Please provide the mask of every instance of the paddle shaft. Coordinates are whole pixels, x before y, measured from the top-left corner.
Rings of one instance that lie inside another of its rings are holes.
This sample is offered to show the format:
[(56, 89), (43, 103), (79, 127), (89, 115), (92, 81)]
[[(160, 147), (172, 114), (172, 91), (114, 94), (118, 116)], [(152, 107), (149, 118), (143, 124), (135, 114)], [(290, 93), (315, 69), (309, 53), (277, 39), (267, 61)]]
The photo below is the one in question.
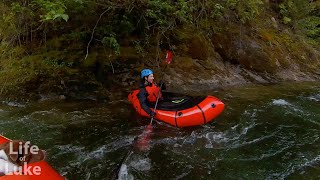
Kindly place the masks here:
[[(157, 95), (157, 98), (154, 109), (154, 114), (156, 111), (156, 110), (158, 103), (160, 95), (160, 93), (162, 88), (163, 82), (160, 84), (160, 88), (159, 91)], [(163, 73), (161, 79), (162, 82), (164, 77), (165, 71), (167, 68), (168, 64), (167, 63), (163, 71)], [(150, 124), (152, 124), (154, 117), (153, 115), (151, 118)]]
[[(118, 173), (116, 174), (117, 178), (119, 178), (119, 174), (122, 166), (123, 168), (125, 164), (124, 164), (131, 155), (132, 153), (133, 155), (133, 149), (134, 149), (132, 145), (132, 148), (130, 150), (122, 160), (121, 162), (121, 166), (118, 167), (117, 170)], [(169, 51), (167, 51), (167, 54), (166, 65), (163, 71), (163, 73), (161, 79), (163, 79), (165, 70), (167, 69), (168, 63), (169, 65), (172, 59), (172, 53)], [(162, 88), (163, 83), (161, 83), (159, 92), (158, 93), (156, 103), (154, 109), (154, 113), (156, 110), (159, 99), (160, 95), (160, 92)], [(155, 117), (151, 117), (151, 119), (150, 123), (147, 127), (147, 129), (151, 127), (152, 129), (152, 122), (154, 118)], [(150, 131), (146, 131), (146, 133), (151, 133)], [(140, 138), (136, 138), (138, 142), (139, 139)], [(134, 141), (136, 141), (135, 139)]]
[[(156, 112), (157, 105), (159, 100), (160, 93), (162, 86), (163, 82), (160, 86), (160, 89), (158, 93), (156, 103), (154, 108), (154, 112)], [(154, 117), (153, 115), (151, 118), (150, 124), (152, 124)]]

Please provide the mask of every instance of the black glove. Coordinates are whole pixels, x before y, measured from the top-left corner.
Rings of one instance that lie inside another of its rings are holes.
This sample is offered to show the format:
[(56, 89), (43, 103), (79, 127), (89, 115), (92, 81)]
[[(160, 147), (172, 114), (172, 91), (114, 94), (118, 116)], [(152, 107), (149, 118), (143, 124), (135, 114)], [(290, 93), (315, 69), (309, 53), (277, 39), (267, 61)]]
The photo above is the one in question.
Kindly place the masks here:
[(166, 90), (166, 86), (164, 82), (161, 80), (160, 80), (158, 84), (159, 87), (161, 87), (161, 90)]
[(151, 117), (154, 117), (156, 114), (153, 110), (150, 114)]
[(163, 81), (161, 80), (157, 83), (158, 87), (160, 87), (162, 83), (163, 86)]

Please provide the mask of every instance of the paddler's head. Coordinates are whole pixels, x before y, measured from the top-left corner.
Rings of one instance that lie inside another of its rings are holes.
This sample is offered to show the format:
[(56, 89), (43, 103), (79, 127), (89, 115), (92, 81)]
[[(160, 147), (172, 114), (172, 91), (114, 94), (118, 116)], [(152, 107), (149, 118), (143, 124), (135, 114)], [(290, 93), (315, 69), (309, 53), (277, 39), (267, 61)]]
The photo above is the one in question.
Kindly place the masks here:
[(153, 73), (150, 69), (143, 69), (141, 72), (141, 78), (146, 85), (150, 83), (153, 83), (154, 78)]

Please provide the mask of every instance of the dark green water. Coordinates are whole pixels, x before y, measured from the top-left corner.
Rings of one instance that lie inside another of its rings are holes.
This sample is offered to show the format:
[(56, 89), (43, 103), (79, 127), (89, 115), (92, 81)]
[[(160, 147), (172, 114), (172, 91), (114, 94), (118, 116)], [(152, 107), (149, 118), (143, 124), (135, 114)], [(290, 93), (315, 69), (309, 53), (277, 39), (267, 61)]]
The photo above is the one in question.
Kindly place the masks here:
[[(219, 91), (203, 92), (198, 94), (211, 94), (216, 96), (226, 103), (226, 108), (222, 115), (213, 122), (202, 126), (182, 129), (171, 127), (162, 123), (156, 123), (153, 129), (148, 151), (144, 151), (134, 148), (131, 154), (124, 163), (128, 167), (123, 175), (130, 179), (320, 179), (320, 83), (301, 83), (295, 84), (261, 85), (246, 87), (227, 89)], [(133, 146), (134, 138), (142, 134), (149, 120), (138, 118), (125, 98), (120, 101), (107, 103), (83, 102), (41, 102), (33, 104), (21, 105), (13, 103), (3, 102), (0, 106), (0, 133), (12, 139), (21, 139), (28, 140), (49, 152), (48, 162), (68, 179), (113, 179), (117, 173), (117, 169), (128, 152)]]

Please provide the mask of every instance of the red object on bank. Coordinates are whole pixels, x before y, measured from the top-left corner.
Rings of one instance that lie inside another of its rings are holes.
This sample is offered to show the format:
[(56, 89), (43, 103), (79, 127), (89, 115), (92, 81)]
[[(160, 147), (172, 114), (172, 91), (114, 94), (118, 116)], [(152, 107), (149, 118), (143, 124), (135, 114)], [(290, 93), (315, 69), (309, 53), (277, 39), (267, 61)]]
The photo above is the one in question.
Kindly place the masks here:
[(166, 64), (170, 64), (172, 60), (173, 56), (171, 51), (167, 50), (166, 53), (166, 61), (165, 62)]

